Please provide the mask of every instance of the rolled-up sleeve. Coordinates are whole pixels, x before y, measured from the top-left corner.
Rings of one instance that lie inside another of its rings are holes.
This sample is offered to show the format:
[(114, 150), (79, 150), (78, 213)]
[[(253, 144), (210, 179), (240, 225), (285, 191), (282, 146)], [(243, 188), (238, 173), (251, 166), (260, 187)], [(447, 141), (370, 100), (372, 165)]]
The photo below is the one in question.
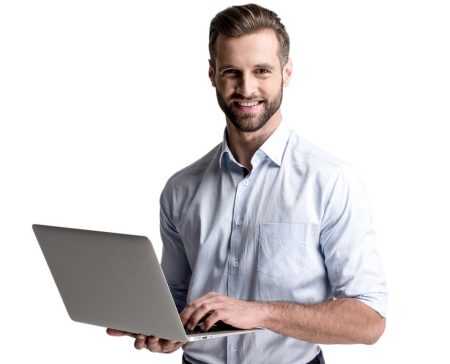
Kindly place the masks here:
[(333, 296), (337, 298), (349, 297), (354, 298), (366, 304), (383, 316), (386, 316), (387, 306), (387, 290), (385, 278), (378, 253), (375, 244), (375, 237), (370, 206), (365, 187), (362, 181), (354, 170), (347, 166), (341, 168), (339, 173), (330, 178), (325, 195), (326, 196), (320, 236), (320, 242), (326, 265)]
[(187, 294), (191, 277), (191, 269), (188, 262), (184, 246), (181, 238), (175, 226), (172, 213), (166, 196), (167, 188), (162, 193), (160, 199), (160, 229), (163, 246), (161, 264), (162, 269), (164, 273), (170, 290), (178, 310), (181, 311), (186, 305)]

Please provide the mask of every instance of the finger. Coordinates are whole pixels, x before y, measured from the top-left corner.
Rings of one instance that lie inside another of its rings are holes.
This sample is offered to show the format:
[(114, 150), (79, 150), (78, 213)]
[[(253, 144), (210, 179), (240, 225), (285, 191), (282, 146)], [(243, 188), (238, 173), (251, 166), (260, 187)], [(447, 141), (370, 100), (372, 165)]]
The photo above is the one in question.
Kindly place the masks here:
[(113, 336), (130, 336), (134, 338), (136, 337), (136, 334), (135, 334), (128, 332), (120, 330), (109, 328), (106, 331), (108, 335)]
[(160, 339), (157, 337), (153, 337), (155, 336), (147, 338), (147, 347), (150, 351), (155, 352), (162, 352), (160, 343)]
[(211, 314), (222, 307), (224, 303), (224, 297), (214, 293), (209, 295), (197, 309), (197, 310), (192, 313), (191, 317), (187, 320), (186, 327), (192, 331), (201, 321), (206, 321)]
[(186, 325), (187, 321), (188, 322), (192, 315), (198, 308), (201, 304), (202, 303), (198, 300), (192, 302), (187, 305), (186, 306), (180, 314), (180, 318), (182, 322), (183, 325)]
[(136, 349), (140, 350), (147, 347), (146, 341), (147, 339), (147, 337), (143, 335), (136, 335), (136, 339), (134, 345)]
[(205, 303), (206, 303), (215, 297), (219, 295), (218, 294), (214, 292), (209, 292), (209, 293), (189, 303), (180, 314), (180, 317), (183, 324), (184, 325), (188, 322), (192, 315), (198, 308), (200, 306)]
[(160, 342), (161, 352), (166, 353), (171, 353), (175, 351), (181, 347), (183, 343), (177, 341), (171, 340), (167, 340), (161, 339)]
[(164, 353), (168, 353), (166, 354), (172, 353), (177, 350), (183, 345), (181, 344), (173, 344), (175, 345), (168, 346), (163, 348), (162, 351)]
[(225, 321), (224, 310), (220, 308), (216, 308), (216, 310), (211, 314), (208, 317), (205, 321), (201, 328), (203, 331), (207, 331), (211, 329), (218, 321)]
[(124, 336), (127, 334), (123, 331), (109, 328), (108, 327), (106, 331), (108, 335), (115, 336)]
[(158, 337), (154, 336), (150, 336), (148, 337), (147, 338), (147, 345), (154, 344), (152, 343), (156, 343), (161, 339)]
[(209, 304), (202, 304), (197, 310), (193, 312), (193, 313), (189, 319), (186, 324), (186, 327), (191, 330), (192, 330), (201, 322), (205, 321), (206, 317), (207, 316), (213, 312), (214, 308), (214, 306)]
[(219, 304), (223, 304), (229, 298), (225, 296), (218, 294), (214, 292), (210, 292), (196, 300), (187, 305), (180, 315), (183, 325), (188, 329), (193, 331), (200, 321), (205, 321), (208, 315), (216, 309), (215, 305)]
[(186, 311), (182, 313), (182, 323), (184, 320), (184, 325), (189, 329), (193, 330), (199, 322), (204, 320), (211, 309), (210, 302), (204, 300), (202, 301), (196, 301), (191, 304)]

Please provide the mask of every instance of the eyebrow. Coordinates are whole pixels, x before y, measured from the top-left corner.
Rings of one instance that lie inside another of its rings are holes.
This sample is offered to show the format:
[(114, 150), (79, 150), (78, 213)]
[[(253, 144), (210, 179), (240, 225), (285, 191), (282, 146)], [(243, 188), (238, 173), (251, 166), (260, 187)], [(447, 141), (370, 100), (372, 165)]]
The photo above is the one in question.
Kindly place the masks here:
[[(275, 68), (273, 65), (266, 63), (261, 63), (263, 64), (258, 64), (253, 67), (256, 68), (263, 68), (267, 69), (272, 70)], [(220, 72), (226, 69), (238, 69), (240, 68), (231, 64), (225, 64), (218, 68), (219, 72)]]
[(275, 67), (270, 64), (266, 63), (262, 63), (264, 64), (259, 64), (255, 65), (255, 68), (263, 68), (271, 70), (273, 70)]

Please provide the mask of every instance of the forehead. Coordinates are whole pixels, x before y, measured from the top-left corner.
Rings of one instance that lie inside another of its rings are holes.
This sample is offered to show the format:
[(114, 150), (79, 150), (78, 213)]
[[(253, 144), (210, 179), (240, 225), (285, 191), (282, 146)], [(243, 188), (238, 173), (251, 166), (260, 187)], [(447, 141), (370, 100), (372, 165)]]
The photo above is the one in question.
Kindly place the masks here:
[(278, 55), (279, 45), (278, 40), (273, 30), (265, 30), (240, 37), (230, 37), (220, 33), (215, 44), (215, 58), (217, 67), (223, 64), (230, 64), (242, 67), (265, 63), (272, 64), (274, 67), (279, 66), (279, 59)]

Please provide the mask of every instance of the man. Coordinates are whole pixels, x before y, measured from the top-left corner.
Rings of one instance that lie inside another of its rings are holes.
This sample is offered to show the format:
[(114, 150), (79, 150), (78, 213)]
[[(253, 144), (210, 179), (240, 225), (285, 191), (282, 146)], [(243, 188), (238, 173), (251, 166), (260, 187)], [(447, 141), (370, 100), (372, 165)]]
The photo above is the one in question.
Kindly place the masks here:
[[(373, 245), (374, 236), (365, 192), (360, 181), (348, 166), (298, 137), (282, 120), (280, 108), (284, 86), (288, 85), (292, 73), (288, 35), (276, 14), (258, 5), (232, 6), (217, 14), (210, 26), (210, 60), (209, 77), (216, 90), (218, 102), (226, 117), (226, 127), (223, 142), (199, 160), (171, 177), (161, 195), (161, 231), (163, 243), (162, 266), (182, 320), (187, 328), (194, 328), (200, 320), (207, 317), (203, 325), (205, 332), (218, 320), (243, 329), (261, 327), (268, 329), (257, 333), (184, 344), (184, 363), (325, 363), (318, 343), (375, 343), (385, 329), (386, 289), (377, 254)], [(136, 338), (135, 346), (157, 352), (172, 352), (181, 347), (182, 343), (130, 334)], [(122, 335), (126, 333), (109, 329), (110, 335)]]

